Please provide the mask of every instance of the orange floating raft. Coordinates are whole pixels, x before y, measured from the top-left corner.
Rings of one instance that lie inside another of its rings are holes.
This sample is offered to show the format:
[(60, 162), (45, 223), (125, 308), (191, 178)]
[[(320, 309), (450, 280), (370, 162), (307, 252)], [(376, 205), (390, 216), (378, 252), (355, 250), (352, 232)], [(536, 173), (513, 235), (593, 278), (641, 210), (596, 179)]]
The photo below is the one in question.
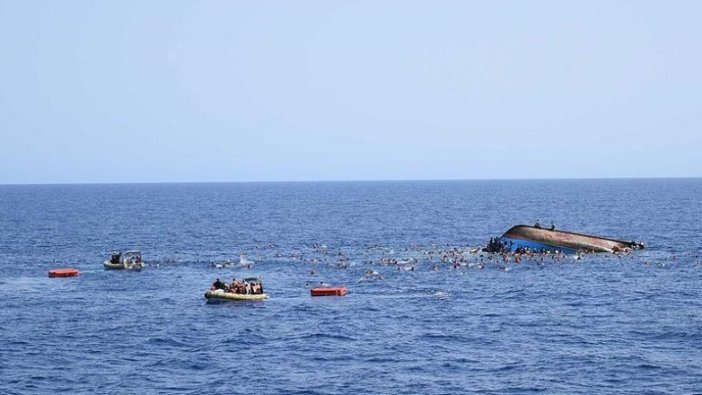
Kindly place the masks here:
[(314, 288), (310, 290), (311, 296), (343, 296), (347, 294), (347, 289), (343, 287), (320, 287)]
[(78, 269), (72, 268), (61, 268), (57, 269), (52, 269), (48, 271), (49, 278), (50, 277), (71, 277), (78, 276), (80, 273)]

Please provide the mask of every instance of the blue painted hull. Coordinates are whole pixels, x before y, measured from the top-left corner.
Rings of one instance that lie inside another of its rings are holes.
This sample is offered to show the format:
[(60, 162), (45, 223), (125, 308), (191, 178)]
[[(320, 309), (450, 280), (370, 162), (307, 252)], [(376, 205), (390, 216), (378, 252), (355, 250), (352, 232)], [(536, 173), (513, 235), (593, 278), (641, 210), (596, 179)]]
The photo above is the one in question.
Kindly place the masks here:
[(511, 252), (515, 252), (520, 248), (526, 248), (533, 251), (544, 251), (553, 252), (557, 251), (562, 252), (568, 254), (573, 254), (577, 252), (576, 249), (571, 248), (567, 247), (554, 245), (536, 241), (530, 240), (515, 239), (503, 236), (499, 240), (504, 243)]

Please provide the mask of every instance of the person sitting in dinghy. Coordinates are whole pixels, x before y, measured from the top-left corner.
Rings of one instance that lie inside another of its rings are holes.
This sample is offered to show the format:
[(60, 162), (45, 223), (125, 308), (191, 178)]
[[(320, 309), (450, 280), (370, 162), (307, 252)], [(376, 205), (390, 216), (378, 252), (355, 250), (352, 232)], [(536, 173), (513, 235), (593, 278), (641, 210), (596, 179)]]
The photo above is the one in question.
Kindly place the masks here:
[(239, 286), (240, 286), (239, 282), (235, 277), (227, 290), (227, 292), (232, 293), (238, 293)]

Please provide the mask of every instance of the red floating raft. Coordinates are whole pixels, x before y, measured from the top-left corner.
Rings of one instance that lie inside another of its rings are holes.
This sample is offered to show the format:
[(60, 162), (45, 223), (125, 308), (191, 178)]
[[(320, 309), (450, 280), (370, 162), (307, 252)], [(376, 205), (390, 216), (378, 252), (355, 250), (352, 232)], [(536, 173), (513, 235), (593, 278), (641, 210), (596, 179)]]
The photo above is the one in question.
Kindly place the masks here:
[(343, 296), (347, 294), (347, 289), (342, 287), (320, 287), (311, 289), (311, 296)]
[(48, 271), (49, 278), (50, 277), (71, 277), (78, 276), (80, 273), (78, 269), (72, 268), (61, 268), (57, 269), (52, 269)]

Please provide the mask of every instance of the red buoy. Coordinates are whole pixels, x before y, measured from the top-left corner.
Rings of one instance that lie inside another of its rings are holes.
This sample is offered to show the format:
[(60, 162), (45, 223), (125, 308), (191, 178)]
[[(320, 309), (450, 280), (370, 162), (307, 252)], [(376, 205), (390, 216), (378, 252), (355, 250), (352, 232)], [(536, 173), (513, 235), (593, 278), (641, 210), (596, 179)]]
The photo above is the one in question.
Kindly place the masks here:
[(320, 287), (311, 289), (311, 296), (343, 296), (347, 294), (347, 289), (343, 287)]
[(78, 269), (72, 268), (61, 268), (57, 269), (52, 269), (48, 271), (49, 278), (50, 277), (71, 277), (78, 276), (80, 273)]

